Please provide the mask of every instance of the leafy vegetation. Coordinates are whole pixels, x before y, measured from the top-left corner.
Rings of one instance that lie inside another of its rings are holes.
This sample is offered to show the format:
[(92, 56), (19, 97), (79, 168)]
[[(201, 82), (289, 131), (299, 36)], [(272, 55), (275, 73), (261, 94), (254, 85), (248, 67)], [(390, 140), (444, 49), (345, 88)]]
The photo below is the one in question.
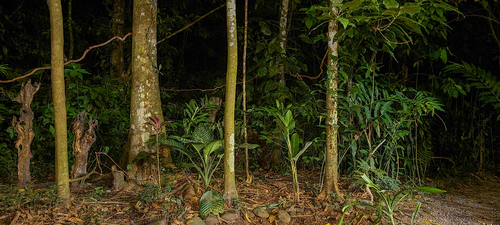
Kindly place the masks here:
[[(325, 129), (327, 84), (326, 60), (330, 57), (338, 62), (338, 89), (339, 171), (343, 176), (350, 177), (375, 191), (379, 202), (373, 205), (379, 219), (394, 223), (393, 215), (397, 206), (411, 193), (403, 185), (422, 185), (428, 177), (452, 178), (462, 173), (497, 169), (500, 162), (498, 154), (500, 111), (500, 81), (495, 71), (499, 71), (498, 16), (500, 9), (496, 1), (426, 1), (369, 0), (334, 1), (339, 14), (332, 15), (328, 1), (315, 2), (296, 0), (292, 3), (286, 52), (280, 46), (278, 20), (279, 8), (267, 1), (257, 0), (250, 3), (248, 27), (248, 55), (246, 96), (249, 140), (244, 142), (241, 105), (243, 101), (240, 86), (236, 88), (235, 146), (252, 147), (248, 160), (252, 172), (276, 171), (283, 175), (291, 175), (295, 201), (299, 201), (300, 173), (318, 172), (314, 188), (321, 187), (325, 161)], [(223, 98), (225, 92), (226, 52), (225, 11), (217, 10), (197, 23), (191, 23), (209, 10), (220, 7), (224, 1), (173, 1), (158, 3), (158, 62), (154, 67), (159, 77), (163, 115), (143, 115), (153, 130), (148, 142), (157, 149), (153, 158), (147, 151), (137, 156), (135, 161), (151, 159), (159, 178), (157, 187), (146, 186), (139, 195), (140, 201), (150, 203), (158, 199), (162, 188), (161, 179), (172, 170), (161, 167), (159, 145), (170, 147), (175, 167), (197, 173), (206, 191), (200, 208), (202, 216), (223, 213), (215, 177), (221, 177), (219, 166), (223, 158), (224, 136), (221, 110), (227, 106), (212, 103), (211, 97)], [(17, 175), (16, 135), (10, 119), (19, 114), (19, 105), (12, 102), (23, 82), (32, 79), (42, 84), (33, 101), (34, 123), (33, 155), (31, 168), (34, 182), (54, 179), (54, 109), (51, 96), (49, 72), (41, 70), (26, 78), (12, 82), (6, 82), (50, 62), (48, 14), (40, 11), (46, 4), (29, 0), (12, 3), (0, 3), (0, 135), (0, 183), (14, 183)], [(67, 64), (64, 71), (66, 86), (68, 122), (84, 110), (99, 122), (96, 140), (89, 154), (91, 163), (106, 173), (111, 165), (120, 165), (125, 169), (128, 158), (124, 154), (130, 127), (130, 96), (132, 83), (129, 69), (132, 57), (131, 40), (127, 39), (91, 50), (81, 61)], [(72, 45), (66, 39), (65, 52), (73, 48), (77, 59), (89, 47), (115, 35), (109, 27), (113, 17), (113, 1), (92, 1), (74, 3), (72, 16), (74, 41)], [(18, 192), (4, 199), (11, 212), (26, 206), (32, 208), (39, 202), (54, 205), (57, 199), (49, 197), (44, 199), (34, 191), (26, 189), (30, 196)], [(329, 19), (339, 23), (337, 36), (339, 56), (332, 58), (326, 49)], [(116, 43), (123, 46), (123, 74), (112, 76), (110, 61)], [(125, 0), (123, 27), (129, 32), (132, 25), (131, 0)], [(96, 198), (105, 196), (103, 185), (91, 188), (90, 193)], [(97, 160), (94, 153), (105, 148), (109, 158)], [(238, 170), (244, 163), (236, 149), (235, 165)], [(285, 82), (279, 82), (279, 63), (283, 63)], [(242, 22), (238, 20), (238, 37), (242, 37)], [(70, 152), (69, 163), (73, 164), (74, 156)], [(69, 133), (68, 148), (74, 137)], [(160, 122), (159, 116), (169, 119)], [(185, 26), (182, 32), (174, 33)]]

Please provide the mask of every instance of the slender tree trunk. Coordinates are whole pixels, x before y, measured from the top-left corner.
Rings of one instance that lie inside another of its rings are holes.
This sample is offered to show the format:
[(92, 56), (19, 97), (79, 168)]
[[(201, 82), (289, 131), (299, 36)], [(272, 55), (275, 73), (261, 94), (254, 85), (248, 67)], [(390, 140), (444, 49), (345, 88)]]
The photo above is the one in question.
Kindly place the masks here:
[[(124, 59), (123, 54), (124, 42), (120, 40), (113, 43), (113, 50), (111, 54), (111, 67), (110, 76), (115, 78), (123, 76), (124, 72)], [(112, 31), (114, 36), (123, 36), (123, 29), (125, 18), (124, 10), (125, 4), (124, 0), (114, 0), (113, 5)]]
[[(147, 143), (153, 136), (154, 132), (154, 128), (147, 124), (150, 117), (155, 117), (163, 121), (160, 96), (159, 81), (157, 70), (157, 51), (156, 47), (157, 33), (156, 23), (157, 23), (157, 0), (134, 0), (133, 6), (132, 67), (131, 92), (130, 117), (130, 127), (128, 139), (128, 162), (133, 167), (129, 171), (129, 178), (141, 184), (159, 181), (156, 170), (155, 161), (144, 160), (140, 162), (131, 163), (140, 152), (144, 152), (154, 155), (155, 148), (149, 147)], [(155, 179), (151, 180), (152, 176)]]
[(281, 10), (280, 17), (279, 42), (279, 46), (280, 44), (281, 51), (278, 57), (278, 78), (280, 83), (284, 86), (286, 85), (285, 80), (285, 74), (283, 60), (286, 56), (286, 48), (288, 32), (288, 18), (289, 4), (289, 0), (282, 0)]
[(50, 23), (51, 31), (51, 76), (52, 94), (54, 110), (55, 145), (55, 167), (57, 192), (60, 197), (67, 202), (70, 197), (68, 159), (67, 138), (66, 102), (64, 74), (64, 36), (61, 0), (49, 0)]
[(237, 42), (236, 9), (236, 5), (235, 0), (227, 0), (226, 4), (227, 22), (227, 33), (228, 55), (226, 82), (225, 110), (224, 113), (224, 191), (224, 195), (228, 200), (229, 202), (238, 197), (235, 180), (234, 151), (235, 142), (234, 131), (235, 102), (236, 98), (236, 80), (238, 56)]
[[(326, 155), (325, 178), (325, 184), (322, 191), (317, 198), (321, 199), (328, 199), (331, 191), (335, 192), (338, 200), (343, 199), (338, 186), (338, 105), (338, 96), (337, 98), (338, 88), (338, 42), (335, 38), (338, 31), (338, 23), (336, 20), (330, 19), (328, 27), (328, 49), (331, 55), (328, 59), (328, 63), (327, 80), (328, 84), (326, 94), (326, 103), (327, 115), (325, 123), (326, 123)], [(338, 10), (334, 5), (334, 0), (330, 0), (331, 10), (331, 14), (338, 15)]]
[(74, 35), (73, 33), (74, 23), (72, 19), (72, 1), (74, 0), (68, 0), (68, 16), (67, 14), (68, 20), (68, 25), (69, 43), (69, 52), (67, 58), (69, 60), (73, 58), (74, 50)]
[[(243, 45), (242, 68), (242, 94), (243, 116), (243, 127), (244, 143), (248, 143), (247, 119), (247, 115), (246, 113), (247, 109), (246, 100), (246, 58), (247, 54), (248, 34), (248, 0), (245, 0), (244, 13), (244, 36)], [(249, 160), (248, 147), (245, 147), (244, 152), (245, 150), (245, 167), (246, 183), (252, 183), (253, 177), (249, 171)]]
[(33, 124), (34, 114), (30, 106), (32, 102), (34, 95), (40, 88), (40, 83), (35, 83), (35, 86), (31, 85), (31, 80), (27, 80), (29, 81), (23, 84), (21, 90), (18, 96), (13, 100), (22, 104), (20, 111), (19, 121), (15, 116), (13, 119), (12, 126), (13, 124), (14, 129), (18, 135), (15, 144), (15, 146), (18, 151), (18, 185), (21, 186), (25, 185), (31, 181), (30, 166), (30, 161), (32, 157), (31, 148), (31, 143), (34, 138), (35, 134), (33, 130)]

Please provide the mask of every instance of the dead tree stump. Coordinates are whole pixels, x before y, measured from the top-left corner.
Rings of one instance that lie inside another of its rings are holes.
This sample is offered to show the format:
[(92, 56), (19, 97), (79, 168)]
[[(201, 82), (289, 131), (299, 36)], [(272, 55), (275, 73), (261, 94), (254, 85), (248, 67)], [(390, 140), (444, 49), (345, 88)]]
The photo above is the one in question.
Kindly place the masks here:
[[(72, 179), (81, 177), (87, 175), (87, 165), (88, 153), (92, 145), (96, 141), (95, 134), (95, 130), (99, 122), (91, 117), (89, 119), (88, 126), (85, 125), (85, 121), (87, 116), (87, 112), (80, 112), (76, 117), (72, 125), (72, 132), (74, 136), (73, 144), (72, 145), (73, 149), (73, 153), (75, 157), (75, 161), (72, 167), (71, 174)], [(71, 190), (76, 191), (82, 187), (83, 181), (78, 182), (71, 182)]]
[(27, 80), (29, 81), (23, 84), (21, 90), (18, 96), (12, 100), (21, 103), (20, 115), (18, 120), (14, 115), (12, 122), (12, 124), (17, 134), (17, 139), (15, 142), (15, 147), (18, 151), (18, 185), (21, 186), (25, 185), (31, 181), (30, 166), (30, 161), (32, 157), (31, 148), (31, 143), (34, 138), (35, 134), (33, 130), (33, 124), (34, 114), (30, 106), (32, 102), (34, 94), (38, 91), (40, 87), (40, 83), (35, 83), (35, 86), (31, 85), (31, 80)]

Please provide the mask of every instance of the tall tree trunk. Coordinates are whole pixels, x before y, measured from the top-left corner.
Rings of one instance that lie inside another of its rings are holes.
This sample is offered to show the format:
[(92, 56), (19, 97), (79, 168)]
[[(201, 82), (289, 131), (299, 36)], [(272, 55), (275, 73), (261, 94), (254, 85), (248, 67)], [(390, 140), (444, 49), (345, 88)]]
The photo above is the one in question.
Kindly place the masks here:
[(236, 5), (235, 0), (227, 0), (226, 4), (227, 24), (227, 33), (228, 55), (226, 82), (225, 110), (224, 113), (224, 187), (224, 195), (228, 200), (230, 202), (238, 196), (236, 188), (235, 177), (234, 148), (235, 144), (234, 129), (235, 104), (236, 94), (236, 81), (238, 57), (237, 41), (236, 10)]
[(34, 138), (35, 134), (33, 130), (33, 124), (34, 114), (30, 106), (32, 102), (34, 95), (40, 88), (40, 83), (35, 83), (35, 86), (31, 85), (31, 80), (27, 80), (29, 82), (23, 83), (21, 90), (18, 96), (13, 100), (22, 104), (20, 111), (19, 121), (15, 116), (13, 120), (12, 124), (15, 130), (18, 135), (15, 144), (15, 146), (18, 151), (18, 185), (21, 186), (25, 185), (31, 181), (30, 166), (30, 161), (32, 157), (31, 148), (31, 143)]
[(68, 12), (67, 16), (68, 20), (68, 25), (69, 43), (69, 52), (67, 57), (69, 57), (66, 59), (70, 60), (73, 58), (74, 50), (74, 33), (73, 35), (74, 22), (72, 18), (72, 1), (74, 0), (68, 0)]
[[(244, 36), (243, 45), (242, 68), (242, 94), (243, 116), (243, 127), (244, 143), (248, 143), (247, 119), (246, 90), (246, 58), (247, 54), (248, 34), (248, 0), (245, 0), (244, 11)], [(249, 160), (248, 147), (244, 147), (245, 155), (245, 169), (246, 183), (252, 183), (253, 177), (249, 171)]]
[[(338, 110), (338, 80), (337, 82), (338, 74), (338, 42), (335, 38), (338, 31), (338, 23), (335, 19), (330, 19), (328, 27), (328, 50), (330, 54), (328, 61), (327, 82), (328, 84), (326, 94), (326, 103), (327, 115), (325, 123), (326, 123), (326, 155), (325, 178), (325, 184), (322, 191), (317, 198), (321, 199), (328, 199), (331, 191), (334, 191), (338, 200), (343, 199), (338, 186)], [(331, 15), (338, 15), (338, 10), (334, 5), (334, 0), (330, 0), (331, 10)]]
[(283, 60), (286, 56), (286, 49), (288, 30), (288, 18), (289, 4), (289, 0), (282, 0), (281, 10), (280, 14), (279, 35), (279, 43), (281, 51), (279, 54), (278, 59), (278, 78), (280, 83), (284, 86), (286, 85), (285, 80), (285, 74)]
[[(127, 146), (129, 163), (132, 167), (129, 171), (129, 178), (140, 184), (159, 181), (156, 168), (154, 164), (156, 160), (150, 161), (148, 157), (142, 161), (131, 163), (141, 151), (154, 156), (155, 149), (147, 144), (154, 133), (153, 127), (147, 124), (150, 118), (155, 117), (163, 121), (160, 96), (159, 79), (156, 66), (157, 64), (157, 51), (156, 47), (157, 33), (157, 0), (134, 0), (133, 5), (133, 11), (132, 62), (131, 96), (130, 111), (130, 127)], [(156, 179), (151, 180), (152, 176)]]
[(54, 110), (55, 145), (55, 167), (57, 192), (60, 197), (67, 202), (70, 197), (68, 159), (67, 138), (66, 102), (64, 74), (64, 36), (61, 0), (49, 0), (50, 23), (51, 31), (51, 76), (52, 94)]
[[(123, 54), (124, 42), (120, 40), (113, 43), (113, 50), (111, 54), (111, 67), (110, 76), (116, 78), (124, 75), (124, 58)], [(125, 18), (124, 10), (125, 4), (124, 0), (114, 0), (113, 5), (112, 31), (114, 36), (123, 36), (123, 29)]]

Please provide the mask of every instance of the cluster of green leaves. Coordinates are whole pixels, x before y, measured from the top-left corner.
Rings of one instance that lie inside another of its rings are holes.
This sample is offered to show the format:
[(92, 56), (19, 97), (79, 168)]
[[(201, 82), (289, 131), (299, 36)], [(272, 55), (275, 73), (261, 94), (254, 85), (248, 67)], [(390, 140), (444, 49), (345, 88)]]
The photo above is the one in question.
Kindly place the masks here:
[(358, 75), (354, 77), (353, 81), (357, 81), (348, 89), (347, 95), (341, 95), (340, 108), (341, 138), (344, 148), (344, 154), (353, 170), (360, 169), (365, 172), (371, 171), (380, 178), (387, 180), (385, 175), (397, 180), (402, 172), (406, 177), (414, 173), (421, 161), (429, 162), (430, 158), (418, 158), (424, 156), (417, 154), (411, 134), (418, 124), (421, 124), (425, 116), (432, 116), (437, 111), (442, 111), (442, 104), (428, 93), (424, 91), (419, 91), (409, 88), (403, 88), (402, 92), (378, 82), (379, 77), (391, 75), (372, 74), (373, 76), (364, 76)]
[[(439, 189), (430, 187), (417, 187), (409, 189), (402, 189), (394, 193), (389, 192), (381, 188), (376, 184), (365, 174), (361, 174), (360, 176), (368, 188), (373, 189), (377, 196), (377, 202), (354, 202), (346, 205), (341, 209), (344, 213), (348, 210), (353, 206), (358, 205), (364, 206), (373, 209), (377, 212), (377, 220), (373, 223), (380, 223), (384, 224), (384, 219), (394, 225), (400, 223), (396, 223), (394, 216), (394, 212), (396, 212), (399, 205), (404, 199), (416, 191), (420, 191), (428, 193), (437, 194), (441, 194), (447, 191)], [(417, 202), (413, 213), (410, 220), (410, 224), (414, 223), (420, 209), (421, 202)], [(338, 224), (342, 224), (344, 218), (344, 214), (341, 219)]]
[[(186, 104), (186, 108), (184, 110), (184, 118), (181, 123), (177, 122), (173, 122), (173, 126), (177, 126), (182, 127), (183, 135), (179, 136), (174, 134), (159, 140), (161, 144), (169, 146), (188, 158), (191, 163), (188, 167), (195, 167), (203, 181), (206, 188), (210, 187), (210, 182), (222, 159), (223, 134), (221, 129), (218, 129), (218, 136), (212, 131), (218, 127), (217, 123), (213, 124), (209, 117), (210, 110), (215, 110), (217, 106), (213, 103), (209, 102), (205, 97), (200, 105), (194, 100), (192, 100)], [(208, 125), (211, 124), (212, 128)]]
[[(468, 86), (475, 88), (479, 90), (479, 100), (485, 104), (491, 104), (495, 110), (500, 109), (500, 82), (497, 77), (491, 74), (491, 72), (485, 70), (468, 63), (462, 62), (461, 64), (457, 63), (452, 63), (446, 66), (443, 70), (444, 73), (449, 74), (455, 73), (461, 74), (466, 78)], [(465, 90), (469, 90), (469, 88), (465, 88), (461, 86), (454, 85), (455, 88), (444, 88), (444, 91), (448, 93), (453, 97), (458, 97), (458, 92), (461, 94), (466, 95)], [(497, 120), (500, 120), (500, 113), (498, 113)]]

